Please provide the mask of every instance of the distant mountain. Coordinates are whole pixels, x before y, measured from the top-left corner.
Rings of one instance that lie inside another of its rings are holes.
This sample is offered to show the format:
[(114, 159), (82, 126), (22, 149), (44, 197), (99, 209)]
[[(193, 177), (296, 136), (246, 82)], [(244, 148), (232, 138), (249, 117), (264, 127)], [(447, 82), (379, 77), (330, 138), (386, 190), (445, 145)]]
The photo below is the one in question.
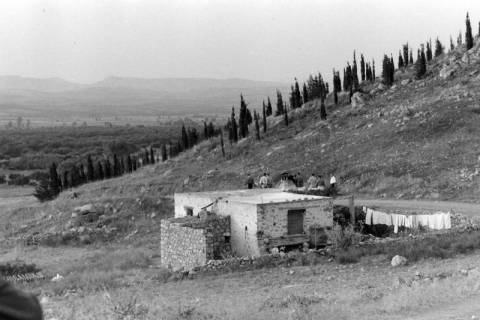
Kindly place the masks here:
[(63, 118), (69, 113), (73, 116), (82, 116), (95, 114), (104, 116), (141, 115), (176, 115), (199, 114), (219, 114), (227, 116), (232, 106), (238, 106), (241, 92), (251, 108), (255, 108), (260, 111), (262, 100), (269, 96), (274, 99), (277, 87), (286, 95), (289, 88), (287, 83), (257, 81), (242, 79), (170, 78), (154, 79), (110, 77), (96, 83), (84, 85), (70, 82), (56, 78), (40, 79), (11, 76), (0, 76), (0, 120), (17, 115), (32, 117), (48, 114), (55, 116), (61, 114)]
[(44, 92), (57, 92), (80, 89), (83, 85), (67, 81), (60, 78), (35, 78), (16, 76), (0, 76), (0, 91), (8, 91), (15, 90), (13, 91), (24, 90)]

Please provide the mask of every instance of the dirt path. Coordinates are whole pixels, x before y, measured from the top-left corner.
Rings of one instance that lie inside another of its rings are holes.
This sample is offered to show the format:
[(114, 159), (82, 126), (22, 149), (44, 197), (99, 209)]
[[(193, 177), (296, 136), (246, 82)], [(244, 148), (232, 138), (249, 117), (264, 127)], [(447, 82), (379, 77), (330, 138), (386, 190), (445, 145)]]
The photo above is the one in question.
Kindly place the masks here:
[[(468, 203), (462, 202), (440, 201), (414, 200), (397, 200), (375, 199), (355, 199), (355, 205), (358, 206), (362, 205), (369, 206), (374, 206), (383, 208), (400, 209), (427, 211), (443, 211), (445, 212), (453, 209), (456, 212), (464, 214), (469, 216), (480, 215), (480, 204)], [(339, 200), (334, 202), (336, 203), (348, 205), (346, 200)]]

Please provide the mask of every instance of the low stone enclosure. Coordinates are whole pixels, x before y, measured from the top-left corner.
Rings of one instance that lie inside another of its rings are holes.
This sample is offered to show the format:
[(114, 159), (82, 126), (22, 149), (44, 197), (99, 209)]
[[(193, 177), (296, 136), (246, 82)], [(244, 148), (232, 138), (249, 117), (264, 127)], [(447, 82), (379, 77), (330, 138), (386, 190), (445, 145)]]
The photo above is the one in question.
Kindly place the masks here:
[(207, 261), (224, 258), (231, 255), (230, 236), (230, 217), (226, 217), (218, 216), (212, 212), (202, 216), (189, 216), (178, 218), (165, 219), (161, 221), (161, 241), (160, 245), (161, 253), (161, 263), (162, 265), (174, 270), (184, 269), (188, 270), (198, 266), (206, 265)]

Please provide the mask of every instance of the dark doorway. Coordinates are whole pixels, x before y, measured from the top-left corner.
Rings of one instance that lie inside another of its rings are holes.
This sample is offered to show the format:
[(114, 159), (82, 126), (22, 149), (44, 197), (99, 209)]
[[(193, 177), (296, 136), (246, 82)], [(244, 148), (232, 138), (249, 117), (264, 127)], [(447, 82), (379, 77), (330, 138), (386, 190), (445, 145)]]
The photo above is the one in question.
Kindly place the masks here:
[(288, 216), (287, 223), (288, 235), (303, 234), (304, 232), (304, 221), (305, 209), (296, 209), (294, 210), (288, 210)]

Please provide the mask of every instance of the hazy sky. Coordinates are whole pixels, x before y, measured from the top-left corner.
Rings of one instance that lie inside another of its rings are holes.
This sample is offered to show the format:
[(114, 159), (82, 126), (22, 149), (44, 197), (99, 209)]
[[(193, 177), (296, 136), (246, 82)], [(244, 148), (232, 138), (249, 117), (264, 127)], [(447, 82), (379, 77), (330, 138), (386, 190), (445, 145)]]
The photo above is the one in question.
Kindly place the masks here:
[(182, 77), (245, 78), (249, 79), (291, 81), (295, 76), (303, 80), (309, 73), (321, 71), (330, 80), (332, 67), (341, 68), (351, 59), (353, 50), (379, 61), (384, 52), (397, 54), (402, 43), (408, 41), (415, 46), (429, 38), (439, 36), (443, 44), (448, 44), (449, 34), (455, 38), (460, 29), (464, 32), (465, 12), (470, 12), (474, 34), (478, 32), (478, 22), (480, 18), (480, 0), (433, 1), (407, 0), (396, 1), (382, 0), (299, 0), (295, 1), (267, 0), (180, 1), (170, 0), (110, 0), (0, 0), (0, 75), (11, 74), (38, 77), (59, 77), (78, 82), (93, 82), (108, 76), (159, 77)]

